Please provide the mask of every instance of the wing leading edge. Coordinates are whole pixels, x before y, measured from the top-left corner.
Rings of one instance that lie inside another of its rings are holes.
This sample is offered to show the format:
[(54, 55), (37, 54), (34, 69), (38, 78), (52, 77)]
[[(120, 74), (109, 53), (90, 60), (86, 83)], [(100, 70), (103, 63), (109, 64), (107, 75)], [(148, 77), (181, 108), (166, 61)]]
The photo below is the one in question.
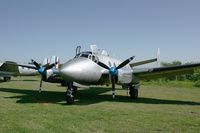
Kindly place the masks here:
[(194, 72), (194, 69), (199, 68), (200, 68), (200, 63), (196, 63), (196, 64), (183, 65), (170, 67), (162, 67), (156, 68), (140, 69), (141, 70), (137, 69), (133, 69), (133, 77), (137, 77), (140, 80), (148, 80), (153, 79), (160, 78), (168, 76), (182, 75), (186, 74), (190, 74)]

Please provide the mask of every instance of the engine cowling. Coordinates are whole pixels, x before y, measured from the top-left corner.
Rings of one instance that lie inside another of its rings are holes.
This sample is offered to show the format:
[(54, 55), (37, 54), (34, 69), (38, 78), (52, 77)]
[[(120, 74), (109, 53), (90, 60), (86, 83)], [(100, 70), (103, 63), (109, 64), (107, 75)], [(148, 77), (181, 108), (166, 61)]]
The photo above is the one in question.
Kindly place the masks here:
[(124, 69), (122, 70), (118, 70), (118, 79), (117, 83), (122, 84), (127, 84), (131, 83), (132, 79), (132, 70)]

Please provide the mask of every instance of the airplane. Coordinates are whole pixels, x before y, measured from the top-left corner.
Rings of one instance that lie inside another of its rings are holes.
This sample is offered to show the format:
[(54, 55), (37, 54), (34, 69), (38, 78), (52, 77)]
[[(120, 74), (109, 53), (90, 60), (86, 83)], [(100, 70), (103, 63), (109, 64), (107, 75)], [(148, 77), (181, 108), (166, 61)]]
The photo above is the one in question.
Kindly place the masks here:
[(3, 61), (5, 62), (0, 62), (0, 77), (3, 77), (3, 79), (6, 83), (6, 81), (10, 81), (12, 76), (33, 76), (38, 74), (38, 72), (34, 69), (27, 68), (19, 66), (18, 67), (16, 62), (8, 61)]
[[(112, 84), (112, 98), (115, 99), (115, 84), (121, 85), (125, 89), (129, 89), (129, 94), (131, 99), (135, 99), (138, 98), (138, 91), (140, 87), (140, 80), (147, 80), (164, 77), (173, 75), (177, 75), (188, 74), (192, 73), (195, 69), (200, 67), (200, 63), (192, 64), (188, 65), (184, 65), (169, 67), (157, 67), (153, 68), (141, 69), (136, 68), (136, 66), (139, 66), (157, 61), (160, 52), (158, 49), (157, 57), (152, 59), (136, 62), (130, 63), (136, 56), (132, 56), (124, 61), (120, 61), (120, 60), (112, 57), (104, 50), (98, 49), (97, 45), (90, 45), (91, 51), (81, 51), (81, 47), (79, 45), (76, 49), (76, 53), (75, 57), (69, 60), (63, 64), (59, 64), (59, 67), (55, 68), (56, 65), (58, 65), (57, 62), (47, 66), (43, 66), (39, 65), (36, 61), (32, 60), (32, 62), (35, 66), (30, 68), (37, 70), (41, 75), (40, 87), (40, 91), (42, 86), (42, 81), (51, 82), (50, 78), (59, 77), (59, 79), (66, 82), (67, 87), (66, 96), (66, 100), (67, 104), (74, 104), (74, 98), (77, 92), (77, 86), (73, 85), (76, 83), (83, 85), (107, 85)], [(23, 67), (28, 67), (27, 65)]]

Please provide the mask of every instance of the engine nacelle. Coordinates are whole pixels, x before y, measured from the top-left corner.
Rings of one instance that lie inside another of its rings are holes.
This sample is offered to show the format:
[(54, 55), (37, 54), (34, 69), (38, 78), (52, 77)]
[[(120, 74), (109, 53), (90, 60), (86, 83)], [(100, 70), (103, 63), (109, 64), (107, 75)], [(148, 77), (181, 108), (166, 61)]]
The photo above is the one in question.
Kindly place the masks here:
[(132, 70), (125, 69), (121, 70), (122, 69), (118, 70), (118, 83), (121, 84), (127, 84), (131, 83), (132, 79)]

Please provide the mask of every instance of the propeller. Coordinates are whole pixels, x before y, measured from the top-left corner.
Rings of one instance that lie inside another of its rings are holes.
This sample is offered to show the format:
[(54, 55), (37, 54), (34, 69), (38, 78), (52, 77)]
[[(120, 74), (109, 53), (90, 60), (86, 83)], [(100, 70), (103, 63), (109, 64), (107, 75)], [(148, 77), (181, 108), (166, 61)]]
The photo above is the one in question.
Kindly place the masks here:
[(46, 67), (42, 66), (40, 66), (37, 62), (32, 59), (31, 58), (31, 62), (35, 65), (36, 69), (40, 74), (41, 76), (40, 85), (39, 92), (41, 92), (42, 85), (42, 81), (46, 79), (46, 73), (47, 75), (46, 71), (54, 67), (56, 64), (52, 64)]
[(132, 61), (135, 57), (136, 56), (133, 56), (129, 58), (120, 64), (116, 67), (110, 67), (103, 63), (99, 61), (100, 62), (97, 62), (98, 65), (108, 70), (109, 70), (110, 78), (111, 76), (112, 90), (112, 96), (114, 100), (115, 96), (115, 81), (116, 83), (115, 79), (117, 79), (114, 77), (118, 76), (118, 69), (121, 69), (122, 68)]

